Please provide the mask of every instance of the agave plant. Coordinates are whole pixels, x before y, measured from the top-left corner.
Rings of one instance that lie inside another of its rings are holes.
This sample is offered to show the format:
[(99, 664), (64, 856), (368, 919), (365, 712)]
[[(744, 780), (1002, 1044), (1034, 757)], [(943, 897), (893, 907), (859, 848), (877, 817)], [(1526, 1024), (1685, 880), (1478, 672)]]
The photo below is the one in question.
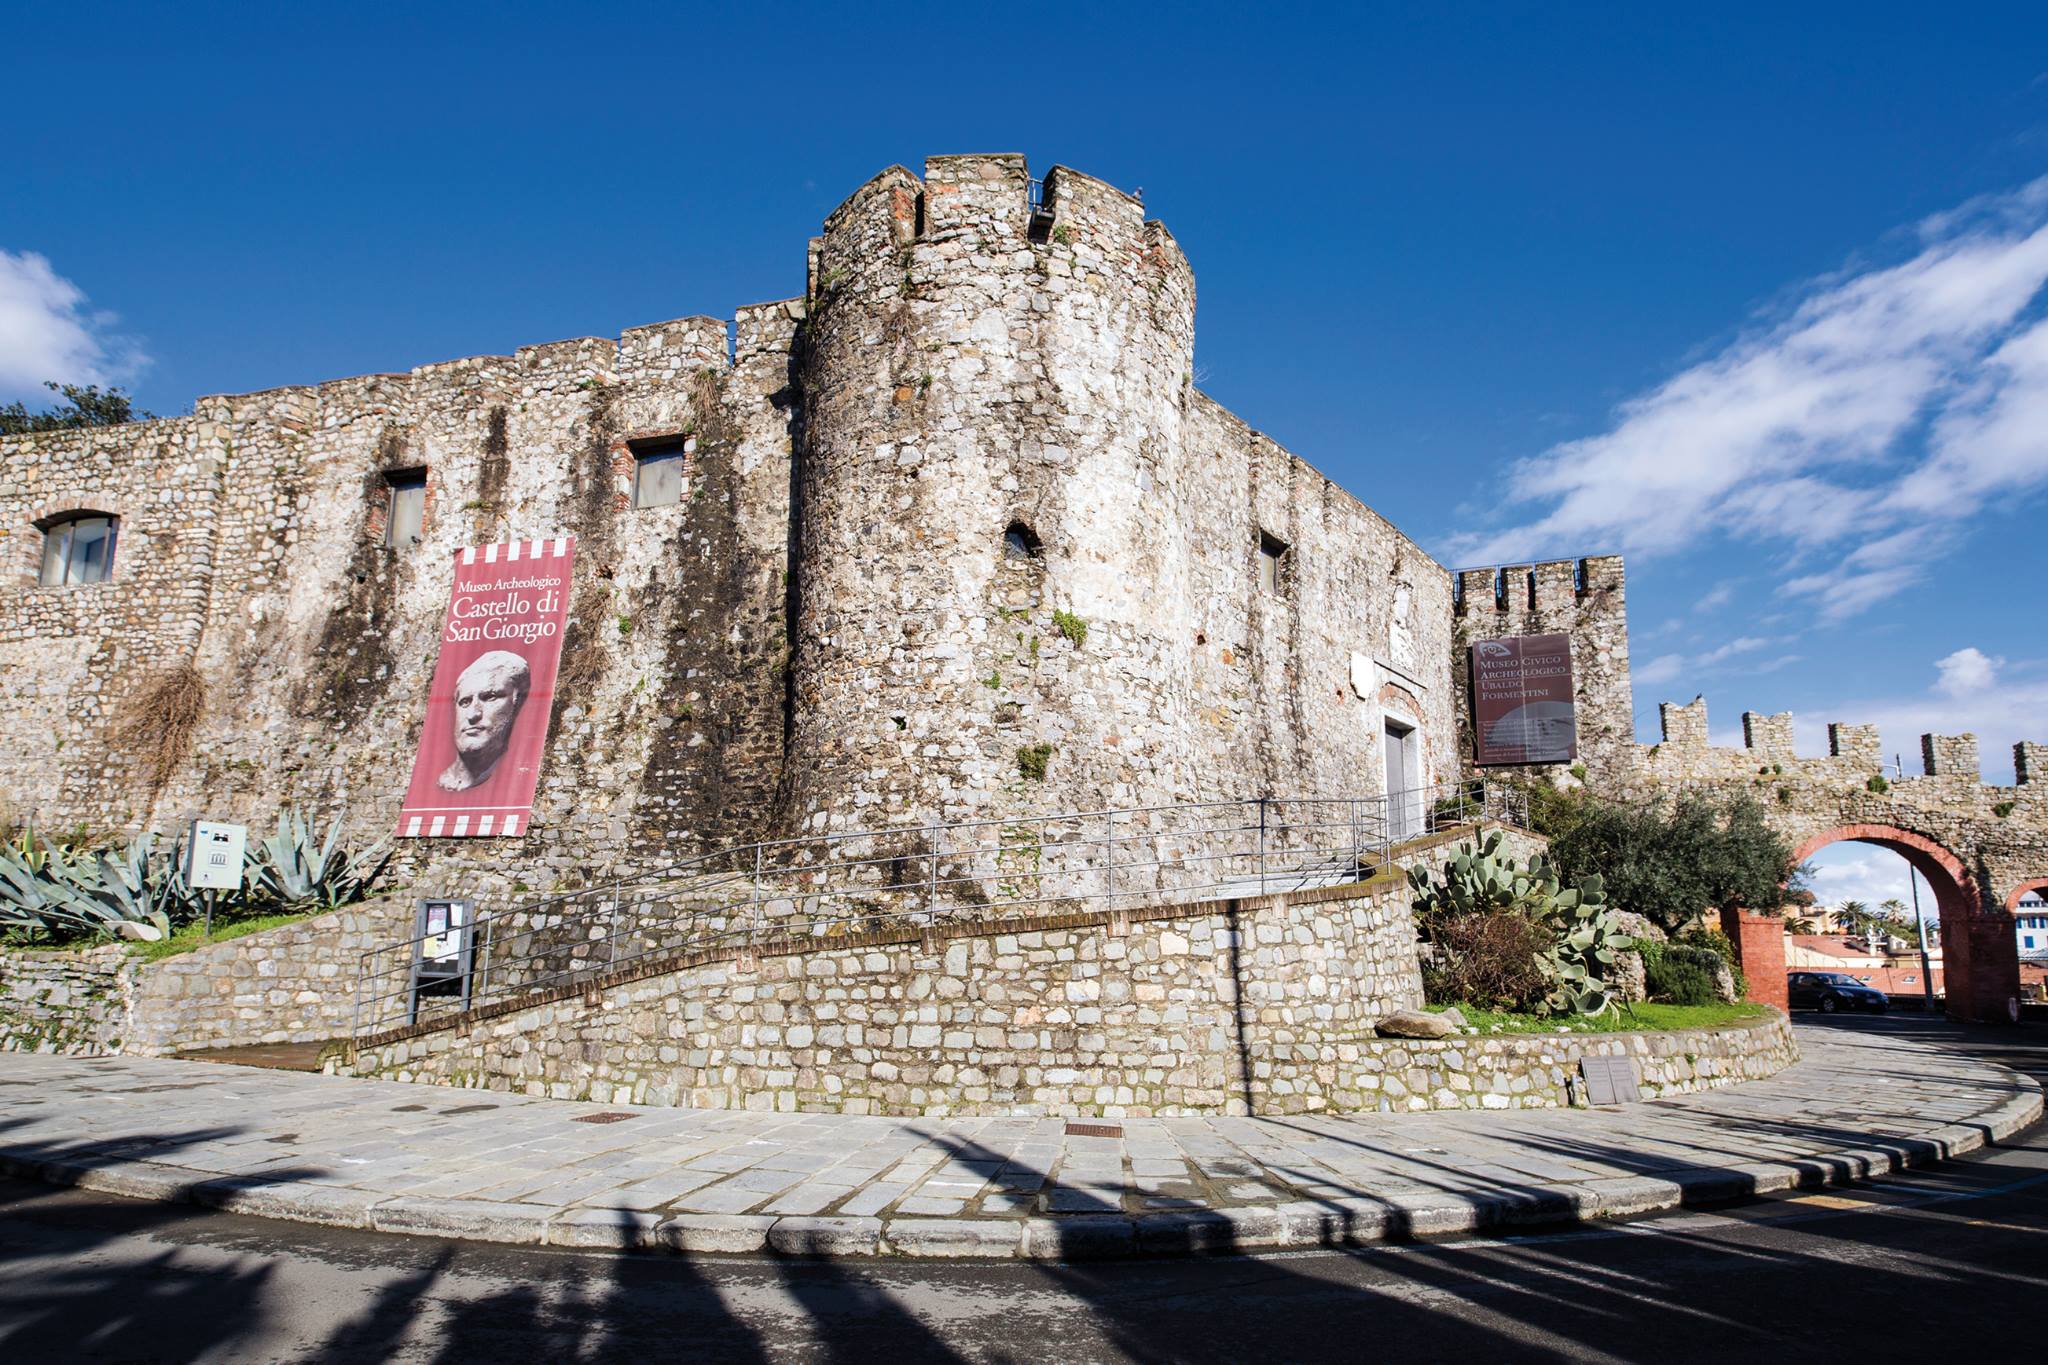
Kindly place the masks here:
[(138, 835), (124, 849), (80, 855), (60, 845), (37, 848), (31, 838), (18, 839), (0, 851), (0, 928), (30, 936), (79, 934), (106, 935), (134, 940), (156, 940), (169, 934), (170, 923), (160, 878), (153, 875), (154, 835)]
[(290, 909), (332, 909), (361, 899), (390, 862), (382, 840), (354, 854), (337, 847), (342, 822), (331, 823), (324, 840), (319, 838), (311, 818), (291, 810), (279, 814), (277, 833), (259, 843), (249, 856), (251, 894)]

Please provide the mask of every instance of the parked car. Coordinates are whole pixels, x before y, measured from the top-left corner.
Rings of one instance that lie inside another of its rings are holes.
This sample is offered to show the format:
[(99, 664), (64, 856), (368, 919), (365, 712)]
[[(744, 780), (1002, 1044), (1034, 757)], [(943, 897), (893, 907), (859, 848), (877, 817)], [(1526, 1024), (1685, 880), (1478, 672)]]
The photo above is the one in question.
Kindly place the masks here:
[(1848, 1010), (1859, 1010), (1882, 1014), (1888, 1009), (1887, 995), (1845, 974), (1836, 972), (1793, 972), (1788, 975), (1788, 997), (1791, 1008), (1814, 1008), (1826, 1013)]

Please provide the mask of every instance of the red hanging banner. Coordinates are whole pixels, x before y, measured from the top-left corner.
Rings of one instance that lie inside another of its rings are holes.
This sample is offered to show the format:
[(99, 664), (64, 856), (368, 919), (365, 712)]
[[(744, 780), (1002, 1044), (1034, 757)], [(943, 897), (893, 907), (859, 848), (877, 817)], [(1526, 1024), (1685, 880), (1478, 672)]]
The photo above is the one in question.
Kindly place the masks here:
[(411, 782), (401, 810), (397, 833), (401, 837), (515, 836), (527, 832), (545, 744), (570, 593), (575, 538), (559, 537), (464, 548), (456, 553), (453, 587)]

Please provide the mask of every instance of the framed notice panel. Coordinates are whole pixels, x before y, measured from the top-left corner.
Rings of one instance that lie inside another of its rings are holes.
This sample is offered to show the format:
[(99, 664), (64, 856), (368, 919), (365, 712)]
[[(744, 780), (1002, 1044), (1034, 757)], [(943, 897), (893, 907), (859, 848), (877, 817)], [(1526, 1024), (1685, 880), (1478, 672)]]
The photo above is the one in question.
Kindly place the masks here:
[(1477, 764), (1487, 766), (1571, 762), (1577, 757), (1573, 674), (1569, 637), (1560, 633), (1475, 642), (1470, 649), (1471, 689)]
[(455, 554), (452, 591), (411, 780), (399, 817), (398, 837), (514, 837), (527, 831), (544, 748), (568, 607), (575, 546), (571, 536), (463, 548)]

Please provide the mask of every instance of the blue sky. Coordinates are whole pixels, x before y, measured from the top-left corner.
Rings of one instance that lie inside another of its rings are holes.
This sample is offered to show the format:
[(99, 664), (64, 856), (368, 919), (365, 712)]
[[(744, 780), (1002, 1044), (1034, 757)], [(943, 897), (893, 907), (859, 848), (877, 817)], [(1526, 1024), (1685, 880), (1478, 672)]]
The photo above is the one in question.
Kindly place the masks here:
[(38, 7), (9, 15), (8, 190), (0, 205), (0, 399), (44, 376), (123, 381), (156, 412), (185, 412), (195, 396), (387, 370), (782, 297), (801, 289), (804, 240), (839, 199), (882, 166), (945, 151), (1020, 151), (1137, 188), (1190, 253), (1199, 281), (1197, 367), (1208, 391), (1339, 479), (1450, 562), (1627, 551), (1640, 732), (1654, 739), (1656, 702), (1707, 694), (1717, 736), (1733, 737), (1743, 709), (1797, 711), (1809, 753), (1827, 720), (1876, 720), (1912, 770), (1921, 729), (1978, 730), (1988, 774), (2009, 781), (2012, 740), (2048, 737), (2048, 652), (2039, 597), (2048, 478), (2048, 235), (2048, 6), (1471, 7), (1464, 13), (1317, 7), (725, 7)]

